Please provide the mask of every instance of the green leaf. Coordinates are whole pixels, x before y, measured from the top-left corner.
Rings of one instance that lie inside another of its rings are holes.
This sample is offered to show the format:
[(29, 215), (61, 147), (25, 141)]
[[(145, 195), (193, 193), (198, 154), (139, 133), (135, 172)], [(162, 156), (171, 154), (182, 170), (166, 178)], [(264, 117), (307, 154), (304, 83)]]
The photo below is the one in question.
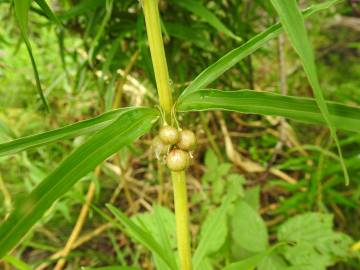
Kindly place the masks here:
[[(290, 96), (285, 96), (268, 92), (262, 92), (250, 90), (230, 91), (222, 91), (209, 89), (194, 92), (187, 96), (179, 103), (177, 108), (179, 112), (194, 111), (217, 110), (223, 110), (266, 115), (275, 115), (293, 119), (298, 121), (312, 123), (326, 123), (314, 99), (310, 98)], [(331, 102), (327, 102), (332, 121), (337, 128), (351, 131), (360, 132), (360, 108), (348, 106), (342, 104)]]
[(59, 25), (61, 25), (61, 21), (58, 18), (53, 12), (47, 3), (46, 0), (35, 0), (37, 4), (41, 7), (42, 10), (48, 18), (50, 20)]
[(43, 104), (44, 105), (46, 110), (49, 111), (49, 107), (45, 96), (42, 89), (38, 72), (35, 60), (33, 56), (32, 48), (29, 40), (28, 33), (28, 23), (29, 19), (28, 16), (31, 3), (31, 0), (14, 0), (14, 4), (15, 16), (19, 26), (21, 33), (23, 39), (26, 45), (30, 58), (33, 69), (36, 82), (37, 89), (38, 91)]
[(282, 252), (286, 259), (294, 266), (307, 266), (308, 269), (320, 270), (332, 265), (340, 259), (346, 258), (350, 256), (350, 247), (353, 242), (347, 235), (333, 231), (333, 219), (332, 215), (319, 213), (307, 213), (298, 215), (290, 219), (280, 226), (278, 232), (278, 239), (281, 241), (287, 241), (296, 243), (294, 245), (286, 247)]
[(171, 269), (178, 269), (174, 257), (170, 256), (168, 252), (166, 252), (160, 243), (156, 241), (152, 234), (144, 230), (120, 211), (112, 205), (107, 205), (108, 208), (117, 219), (123, 224), (130, 235), (162, 259), (167, 265)]
[(74, 6), (70, 9), (66, 11), (61, 13), (58, 17), (59, 17), (64, 20), (66, 20), (70, 19), (74, 17), (77, 17), (84, 14), (92, 11), (96, 9), (101, 5), (105, 5), (106, 3), (106, 1), (93, 0), (83, 0)]
[(301, 60), (304, 69), (313, 91), (317, 104), (319, 107), (326, 124), (329, 126), (331, 134), (337, 147), (340, 160), (344, 174), (346, 184), (349, 184), (349, 178), (346, 166), (342, 154), (342, 152), (337, 135), (335, 125), (332, 120), (324, 97), (322, 91), (318, 77), (314, 54), (308, 37), (303, 16), (300, 11), (296, 0), (289, 0), (285, 1), (281, 0), (271, 0), (272, 3), (279, 15), (282, 24), (288, 36), (291, 43)]
[(260, 252), (265, 250), (268, 246), (268, 235), (266, 226), (260, 215), (255, 211), (252, 207), (242, 200), (240, 200), (235, 204), (235, 208), (231, 218), (231, 237), (235, 244), (240, 247), (248, 251), (253, 252)]
[(200, 241), (194, 253), (193, 260), (193, 268), (196, 270), (201, 270), (200, 266), (202, 262), (206, 257), (208, 255), (216, 251), (221, 247), (225, 240), (227, 235), (227, 230), (226, 219), (229, 208), (233, 199), (233, 196), (226, 196), (222, 205), (211, 214), (207, 218), (202, 226), (200, 234)]
[(284, 243), (279, 243), (264, 251), (252, 256), (237, 262), (233, 263), (226, 267), (221, 270), (254, 270), (257, 265), (268, 256), (269, 256), (280, 247), (284, 245)]
[(15, 267), (19, 270), (32, 270), (32, 268), (24, 262), (21, 260), (13, 256), (8, 255), (4, 257), (3, 260), (8, 263)]
[(239, 41), (243, 40), (238, 36), (236, 35), (229, 29), (210, 11), (198, 1), (192, 0), (186, 0), (178, 1), (174, 0), (173, 3), (195, 14), (204, 20), (220, 32), (238, 41)]
[[(164, 252), (166, 252), (170, 258), (176, 258), (175, 249), (176, 248), (175, 233), (174, 229), (176, 225), (174, 213), (171, 212), (168, 208), (162, 207), (155, 205), (153, 209), (153, 213), (138, 214), (132, 218), (136, 224), (143, 227), (147, 232), (151, 234), (154, 238), (163, 248)], [(165, 263), (154, 253), (154, 262), (156, 266), (156, 269), (167, 269), (172, 270), (170, 267), (169, 269)], [(177, 264), (174, 260), (173, 265)]]
[(91, 119), (82, 121), (60, 128), (38, 134), (27, 136), (22, 138), (16, 139), (12, 141), (0, 144), (0, 156), (3, 156), (16, 153), (22, 151), (36, 147), (59, 141), (64, 139), (86, 134), (97, 131), (103, 128), (113, 122), (117, 118), (121, 115), (136, 108), (129, 108), (123, 108), (111, 111)]
[(18, 202), (14, 210), (6, 220), (0, 225), (0, 259), (16, 246), (19, 242), (31, 228), (43, 215), (57, 199), (64, 195), (74, 184), (91, 171), (100, 163), (126, 145), (130, 144), (136, 139), (148, 131), (158, 116), (157, 110), (152, 109), (140, 108), (125, 113), (119, 116), (114, 122), (97, 133), (77, 149), (66, 159), (27, 196), (22, 201)]
[(92, 268), (85, 267), (81, 269), (83, 270), (141, 270), (141, 269), (136, 267), (120, 266), (108, 266), (108, 267)]
[[(281, 24), (277, 23), (268, 28), (264, 31), (258, 34), (237, 48), (229, 52), (213, 64), (208, 67), (199, 74), (186, 88), (182, 93), (179, 98), (179, 102), (188, 94), (207, 86), (240, 61), (254, 52), (270, 40), (276, 37), (282, 30)], [(303, 13), (304, 17), (308, 17), (321, 11), (327, 9), (331, 6), (343, 0), (330, 0), (323, 3), (314, 5), (307, 9)]]

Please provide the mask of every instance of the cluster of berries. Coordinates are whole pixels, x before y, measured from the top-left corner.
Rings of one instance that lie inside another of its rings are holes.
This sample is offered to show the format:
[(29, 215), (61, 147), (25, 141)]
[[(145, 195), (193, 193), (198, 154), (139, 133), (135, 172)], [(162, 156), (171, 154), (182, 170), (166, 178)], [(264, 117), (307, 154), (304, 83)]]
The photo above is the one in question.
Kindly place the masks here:
[(196, 138), (194, 132), (187, 130), (179, 130), (173, 127), (166, 125), (161, 128), (159, 132), (159, 136), (155, 138), (155, 150), (160, 157), (160, 155), (164, 156), (166, 155), (166, 161), (168, 168), (172, 171), (183, 171), (189, 166), (190, 162), (190, 152), (195, 149), (196, 143)]

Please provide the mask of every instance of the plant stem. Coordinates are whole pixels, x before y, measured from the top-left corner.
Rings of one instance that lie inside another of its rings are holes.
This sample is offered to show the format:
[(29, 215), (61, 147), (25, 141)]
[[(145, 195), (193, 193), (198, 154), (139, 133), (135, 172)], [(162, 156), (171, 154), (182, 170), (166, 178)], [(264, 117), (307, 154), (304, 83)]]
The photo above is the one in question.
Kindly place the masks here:
[[(148, 38), (155, 75), (156, 82), (158, 90), (160, 106), (164, 112), (166, 121), (171, 123), (171, 115), (173, 104), (172, 96), (166, 59), (161, 31), (160, 19), (158, 7), (158, 0), (142, 0)], [(185, 171), (180, 172), (173, 172), (171, 173), (173, 184), (176, 221), (177, 244), (179, 253), (181, 270), (191, 270), (191, 252), (189, 226), (189, 216), (187, 199)]]
[(185, 172), (181, 171), (182, 172), (172, 172), (172, 177), (174, 193), (174, 200), (176, 219), (176, 228), (178, 249), (180, 260), (181, 266), (181, 270), (192, 270), (191, 261), (191, 250), (190, 246), (189, 223), (189, 215), (187, 199), (186, 181)]
[(158, 0), (144, 0), (142, 1), (147, 32), (148, 39), (152, 60), (155, 76), (159, 98), (160, 105), (164, 112), (167, 121), (170, 121), (171, 117), (171, 112), (173, 104), (171, 89), (169, 79), (168, 69), (166, 59), (161, 31), (160, 19), (158, 7)]

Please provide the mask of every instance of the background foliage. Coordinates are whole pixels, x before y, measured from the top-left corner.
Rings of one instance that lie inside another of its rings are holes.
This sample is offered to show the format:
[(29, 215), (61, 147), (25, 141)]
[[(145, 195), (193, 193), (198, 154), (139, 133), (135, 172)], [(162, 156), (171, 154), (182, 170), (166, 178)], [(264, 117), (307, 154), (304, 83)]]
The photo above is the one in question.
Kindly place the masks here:
[[(191, 209), (191, 229), (196, 250), (194, 254), (194, 269), (238, 269), (256, 257), (260, 258), (259, 269), (358, 269), (360, 229), (359, 216), (360, 185), (359, 150), (359, 117), (350, 114), (352, 130), (339, 130), (338, 135), (351, 181), (349, 186), (345, 186), (341, 165), (328, 129), (320, 125), (310, 125), (273, 116), (211, 112), (193, 112), (179, 115), (184, 125), (196, 131), (199, 141), (188, 181)], [(137, 1), (76, 1), (70, 0), (48, 1), (56, 17), (45, 8), (44, 1), (29, 1), (29, 27), (17, 23), (24, 18), (17, 1), (1, 0), (0, 5), (0, 19), (3, 23), (0, 34), (0, 143), (93, 117), (118, 107), (156, 105), (157, 95), (141, 6)], [(171, 189), (168, 177), (150, 147), (154, 131), (132, 145), (128, 143), (151, 127), (135, 127), (137, 114), (146, 113), (150, 122), (157, 116), (150, 111), (133, 113), (121, 126), (113, 125), (118, 136), (108, 143), (117, 155), (107, 160), (96, 170), (84, 160), (82, 180), (66, 193), (58, 194), (52, 199), (62, 195), (11, 255), (6, 257), (0, 266), (9, 270), (12, 265), (20, 269), (52, 269), (60, 256), (54, 256), (64, 248), (88, 194), (90, 182), (95, 184), (90, 212), (77, 244), (67, 257), (68, 269), (92, 268), (111, 265), (131, 265), (143, 269), (172, 269), (174, 244), (174, 215), (166, 207), (172, 208)], [(164, 39), (174, 97), (178, 96), (200, 72), (225, 54), (276, 22), (277, 14), (269, 1), (175, 1), (160, 1)], [(353, 106), (360, 105), (359, 20), (358, 8), (345, 1), (305, 20), (307, 29), (314, 47), (318, 74), (325, 99)], [(287, 92), (293, 96), (313, 96), (297, 55), (284, 35), (284, 46), (276, 37), (207, 86), (220, 90), (239, 89), (265, 90), (278, 95), (282, 86), (280, 82), (280, 51), (285, 55)], [(56, 178), (56, 166), (87, 139), (88, 135), (69, 128), (68, 134), (77, 134), (76, 138), (63, 140), (46, 146), (0, 157), (0, 214), (1, 220), (50, 173)], [(117, 148), (122, 142), (121, 130), (133, 122), (138, 135), (126, 140), (128, 146), (119, 152)], [(37, 82), (28, 52), (31, 46), (39, 80)], [(98, 120), (98, 128), (116, 114), (111, 112)], [(270, 96), (261, 96), (266, 110), (272, 105)], [(179, 102), (180, 111), (190, 111), (191, 103)], [(204, 97), (195, 92), (190, 100), (194, 103), (203, 101)], [(299, 1), (303, 8), (323, 1)], [(151, 232), (152, 238), (142, 238), (143, 232)], [(222, 106), (233, 106), (233, 97)], [(250, 110), (238, 109), (244, 113), (255, 112), (250, 104)], [(117, 217), (117, 223), (111, 218), (108, 209)], [(92, 142), (106, 139), (99, 134)], [(243, 265), (230, 264), (243, 259)], [(350, 126), (341, 118), (337, 123)], [(45, 97), (51, 112), (46, 112)], [(244, 94), (255, 95), (259, 92), (249, 91)], [(292, 107), (294, 103), (285, 103), (285, 107)]]

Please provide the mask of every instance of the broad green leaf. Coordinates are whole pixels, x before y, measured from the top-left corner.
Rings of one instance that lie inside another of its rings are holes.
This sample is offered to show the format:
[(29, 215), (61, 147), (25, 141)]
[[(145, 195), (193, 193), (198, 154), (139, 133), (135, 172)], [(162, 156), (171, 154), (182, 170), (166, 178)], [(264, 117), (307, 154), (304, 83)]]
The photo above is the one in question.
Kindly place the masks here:
[(286, 244), (282, 243), (279, 243), (271, 247), (266, 250), (247, 258), (237, 262), (233, 263), (226, 267), (221, 270), (254, 270), (257, 265), (268, 256), (269, 256), (280, 247), (284, 246)]
[(121, 115), (136, 108), (129, 108), (123, 108), (111, 111), (91, 119), (82, 121), (60, 128), (38, 134), (28, 136), (24, 137), (8, 142), (0, 144), (0, 156), (3, 156), (16, 153), (22, 151), (36, 147), (59, 141), (67, 138), (71, 138), (77, 136), (97, 131), (103, 128), (113, 122), (117, 118)]
[[(326, 123), (314, 99), (310, 98), (290, 96), (285, 96), (268, 92), (262, 92), (250, 90), (230, 91), (222, 91), (209, 89), (197, 91), (187, 96), (179, 103), (177, 108), (179, 112), (194, 111), (217, 110), (237, 111), (235, 112), (280, 116), (293, 119), (298, 121), (312, 123)], [(351, 131), (360, 132), (360, 108), (348, 106), (332, 102), (327, 102), (332, 121), (337, 128)]]
[[(208, 67), (199, 74), (185, 89), (182, 93), (179, 98), (179, 102), (188, 94), (207, 86), (240, 61), (245, 58), (258, 49), (270, 40), (276, 37), (282, 30), (281, 24), (277, 23), (268, 28), (264, 31), (258, 34), (237, 48), (229, 52), (213, 64)], [(314, 5), (307, 9), (303, 13), (304, 17), (308, 17), (321, 11), (327, 9), (331, 6), (343, 0), (330, 0), (323, 3)]]
[(28, 16), (31, 3), (31, 0), (14, 0), (14, 4), (15, 16), (19, 26), (21, 33), (23, 39), (26, 45), (30, 58), (33, 69), (36, 82), (37, 89), (38, 91), (43, 104), (44, 105), (46, 110), (49, 111), (49, 109), (47, 101), (42, 89), (38, 72), (35, 60), (33, 54), (31, 44), (28, 35), (28, 23), (29, 19)]
[(267, 256), (258, 264), (258, 270), (289, 270), (289, 267), (281, 256), (275, 253), (274, 253)]
[(202, 262), (206, 257), (206, 256), (220, 248), (223, 243), (224, 243), (227, 233), (226, 219), (229, 208), (233, 199), (233, 196), (226, 196), (222, 205), (211, 214), (205, 221), (201, 229), (200, 236), (200, 241), (194, 253), (193, 260), (193, 268), (196, 270), (201, 270), (200, 266)]
[(136, 139), (148, 131), (158, 116), (157, 111), (153, 109), (140, 108), (125, 113), (121, 115), (112, 123), (97, 133), (77, 149), (67, 158), (49, 175), (27, 196), (23, 200), (18, 202), (14, 210), (6, 220), (0, 225), (0, 259), (14, 248), (25, 235), (36, 223), (58, 198), (64, 195), (74, 184), (91, 171), (100, 163), (126, 145), (131, 143)]
[[(144, 228), (147, 232), (151, 234), (158, 243), (162, 246), (164, 251), (172, 258), (176, 258), (175, 252), (176, 248), (175, 233), (174, 229), (176, 225), (175, 221), (175, 217), (174, 213), (167, 208), (156, 205), (153, 209), (153, 213), (136, 214), (132, 219), (135, 223)], [(160, 259), (158, 255), (153, 254), (154, 258), (154, 262), (156, 266), (156, 269), (161, 269), (172, 270)], [(173, 265), (177, 264), (174, 260)]]
[(313, 91), (317, 104), (319, 107), (323, 117), (330, 130), (332, 136), (338, 149), (338, 152), (343, 170), (346, 184), (349, 184), (349, 178), (346, 166), (342, 154), (342, 152), (337, 135), (335, 126), (330, 115), (325, 99), (323, 95), (318, 76), (315, 61), (315, 56), (308, 37), (303, 16), (300, 11), (296, 0), (289, 0), (285, 1), (281, 0), (271, 0), (272, 3), (280, 17), (280, 20), (288, 36), (291, 43), (301, 60), (304, 69)]
[(108, 208), (117, 219), (123, 224), (130, 235), (162, 259), (167, 265), (171, 269), (177, 269), (176, 263), (174, 259), (162, 246), (158, 241), (156, 241), (152, 234), (144, 230), (115, 207), (111, 205), (107, 205)]
[(174, 0), (172, 2), (177, 5), (195, 14), (204, 20), (220, 32), (238, 41), (239, 41), (243, 40), (238, 36), (236, 35), (228, 28), (210, 11), (197, 0), (184, 0), (180, 1)]
[(46, 0), (35, 0), (37, 4), (41, 7), (42, 10), (48, 18), (50, 20), (59, 25), (61, 25), (61, 23), (57, 16), (55, 15), (47, 3)]
[(268, 246), (268, 235), (266, 225), (261, 217), (252, 207), (242, 200), (236, 201), (235, 208), (231, 217), (231, 238), (236, 245), (248, 251), (253, 252), (260, 252), (266, 250)]
[(333, 219), (332, 215), (319, 213), (307, 213), (298, 215), (288, 220), (278, 228), (278, 239), (281, 241), (295, 242), (295, 245), (285, 247), (282, 252), (286, 259), (294, 266), (303, 266), (307, 265), (307, 269), (320, 270), (332, 265), (339, 259), (343, 259), (350, 256), (349, 250), (352, 243), (353, 242), (347, 235), (333, 231)]
[(4, 257), (3, 260), (8, 263), (15, 267), (16, 269), (21, 270), (32, 270), (32, 268), (27, 264), (21, 260), (13, 256), (8, 255)]

